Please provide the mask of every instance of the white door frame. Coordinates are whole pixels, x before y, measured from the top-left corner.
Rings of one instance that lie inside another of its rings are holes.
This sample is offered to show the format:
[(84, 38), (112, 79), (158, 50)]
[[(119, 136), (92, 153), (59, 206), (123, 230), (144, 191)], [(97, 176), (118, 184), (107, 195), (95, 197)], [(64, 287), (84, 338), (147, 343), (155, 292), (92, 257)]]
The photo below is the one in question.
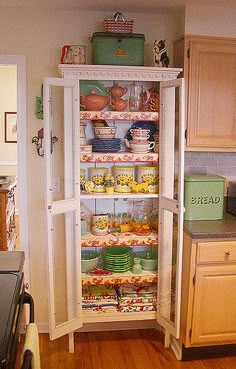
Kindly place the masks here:
[(26, 56), (22, 55), (0, 55), (0, 66), (9, 65), (15, 65), (17, 68), (17, 167), (18, 185), (19, 231), (19, 240), (20, 250), (25, 251), (25, 260), (24, 269), (25, 283), (29, 284), (29, 248), (28, 241), (29, 243), (28, 232), (28, 188), (27, 177), (28, 179), (27, 170), (27, 140), (26, 117)]

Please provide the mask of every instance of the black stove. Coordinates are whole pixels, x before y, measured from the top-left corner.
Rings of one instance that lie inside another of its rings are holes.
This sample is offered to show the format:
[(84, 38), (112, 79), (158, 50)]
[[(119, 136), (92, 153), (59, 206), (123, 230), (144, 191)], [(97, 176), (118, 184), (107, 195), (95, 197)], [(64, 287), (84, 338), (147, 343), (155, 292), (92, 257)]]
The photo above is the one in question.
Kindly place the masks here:
[(32, 297), (24, 290), (24, 275), (22, 271), (24, 260), (24, 252), (17, 252), (11, 251), (9, 252), (0, 252), (0, 369), (14, 369), (16, 356), (16, 351), (18, 340), (19, 330), (22, 308), (23, 304), (29, 304), (30, 308), (30, 322), (34, 322), (34, 306)]

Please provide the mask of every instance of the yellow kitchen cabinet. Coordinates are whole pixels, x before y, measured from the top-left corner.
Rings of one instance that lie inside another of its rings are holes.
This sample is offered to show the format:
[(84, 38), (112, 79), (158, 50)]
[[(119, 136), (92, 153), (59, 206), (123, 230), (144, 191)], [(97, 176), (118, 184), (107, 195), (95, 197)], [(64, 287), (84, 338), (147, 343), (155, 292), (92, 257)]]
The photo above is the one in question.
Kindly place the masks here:
[(236, 344), (236, 244), (236, 240), (227, 240), (223, 239), (215, 240), (193, 240), (186, 232), (184, 236), (183, 265), (182, 301), (181, 324), (181, 333), (180, 342), (187, 348), (203, 346), (210, 346), (232, 344)]
[(236, 152), (236, 39), (221, 38), (200, 36), (185, 36), (174, 43), (174, 66), (183, 67), (186, 87), (186, 129), (185, 133), (186, 141), (186, 151)]

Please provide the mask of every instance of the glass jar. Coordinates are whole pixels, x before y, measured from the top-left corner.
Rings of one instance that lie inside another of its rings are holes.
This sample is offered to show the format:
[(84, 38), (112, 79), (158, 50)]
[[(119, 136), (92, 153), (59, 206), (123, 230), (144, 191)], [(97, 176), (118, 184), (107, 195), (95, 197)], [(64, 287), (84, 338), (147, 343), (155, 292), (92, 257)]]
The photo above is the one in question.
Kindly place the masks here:
[(147, 236), (148, 235), (152, 232), (152, 226), (151, 217), (152, 207), (147, 201), (143, 200), (139, 201), (134, 201), (134, 211), (132, 219), (132, 226), (133, 232), (137, 235)]

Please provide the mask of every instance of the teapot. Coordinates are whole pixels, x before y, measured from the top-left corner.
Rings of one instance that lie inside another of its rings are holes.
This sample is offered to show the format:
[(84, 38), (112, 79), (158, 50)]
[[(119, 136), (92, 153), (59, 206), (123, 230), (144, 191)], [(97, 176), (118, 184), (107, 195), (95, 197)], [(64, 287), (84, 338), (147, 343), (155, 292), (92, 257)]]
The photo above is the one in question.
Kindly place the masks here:
[(93, 91), (89, 94), (85, 95), (80, 95), (80, 104), (83, 109), (90, 111), (99, 111), (106, 107), (105, 106), (109, 104), (110, 100), (110, 97), (108, 96), (97, 95), (95, 91)]
[(115, 84), (111, 87), (107, 87), (106, 89), (107, 93), (113, 97), (114, 98), (120, 98), (127, 92), (127, 88), (125, 87), (120, 86), (116, 83), (113, 83)]

